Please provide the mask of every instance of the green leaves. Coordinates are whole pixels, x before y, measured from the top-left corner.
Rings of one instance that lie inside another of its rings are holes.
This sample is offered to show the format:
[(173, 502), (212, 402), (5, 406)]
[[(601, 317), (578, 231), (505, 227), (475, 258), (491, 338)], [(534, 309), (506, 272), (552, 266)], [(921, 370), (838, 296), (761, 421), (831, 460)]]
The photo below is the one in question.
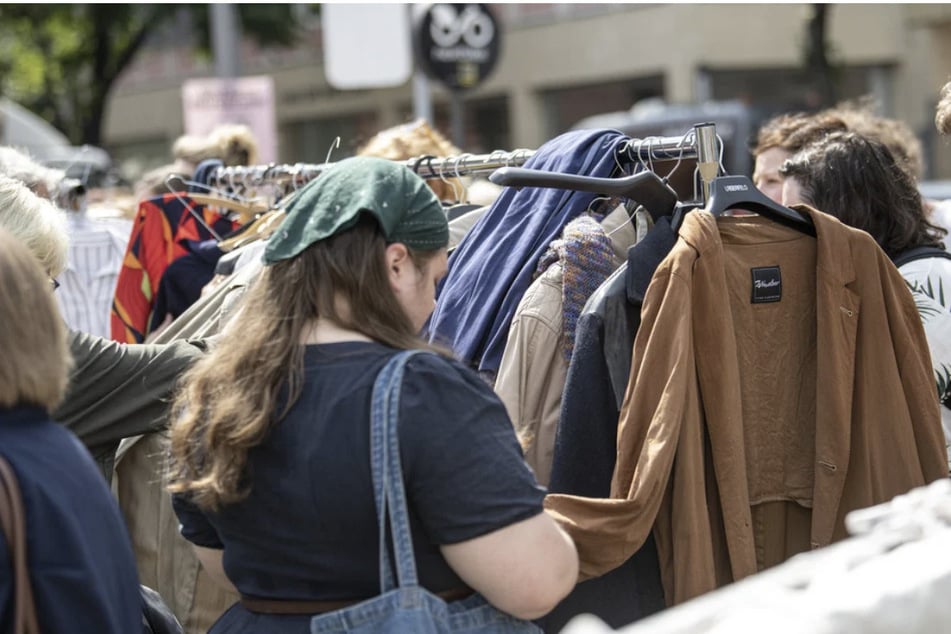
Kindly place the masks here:
[[(210, 38), (207, 4), (170, 5), (152, 4), (0, 4), (0, 93), (42, 116), (63, 132), (75, 143), (101, 144), (100, 133), (106, 98), (115, 81), (128, 66), (145, 43), (148, 36), (174, 21), (179, 12), (189, 13), (199, 47), (209, 48)], [(292, 5), (268, 4), (238, 4), (243, 34), (264, 45), (291, 44), (298, 34)]]

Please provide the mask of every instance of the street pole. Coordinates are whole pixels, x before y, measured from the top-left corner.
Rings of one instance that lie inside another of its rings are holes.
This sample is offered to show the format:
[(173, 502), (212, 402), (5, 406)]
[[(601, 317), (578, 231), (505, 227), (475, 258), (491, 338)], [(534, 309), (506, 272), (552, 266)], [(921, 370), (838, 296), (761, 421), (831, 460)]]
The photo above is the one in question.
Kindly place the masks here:
[(414, 68), (413, 77), (413, 101), (414, 117), (417, 119), (423, 119), (433, 126), (432, 100), (429, 79), (419, 68), (417, 63)]
[(220, 78), (237, 78), (240, 74), (240, 53), (241, 31), (236, 5), (223, 3), (209, 4), (209, 13), (215, 69), (215, 75)]
[[(420, 53), (414, 42), (413, 48), (414, 54), (414, 68), (412, 80), (413, 92), (413, 109), (415, 118), (425, 120), (429, 125), (434, 125), (430, 83), (428, 78), (422, 70), (419, 58)], [(407, 9), (410, 13), (410, 25), (411, 31), (420, 14), (427, 9), (425, 5), (408, 4)], [(415, 39), (411, 32), (411, 41)]]
[(466, 147), (465, 138), (465, 112), (463, 99), (460, 91), (451, 91), (450, 114), (450, 131), (453, 144), (460, 149)]

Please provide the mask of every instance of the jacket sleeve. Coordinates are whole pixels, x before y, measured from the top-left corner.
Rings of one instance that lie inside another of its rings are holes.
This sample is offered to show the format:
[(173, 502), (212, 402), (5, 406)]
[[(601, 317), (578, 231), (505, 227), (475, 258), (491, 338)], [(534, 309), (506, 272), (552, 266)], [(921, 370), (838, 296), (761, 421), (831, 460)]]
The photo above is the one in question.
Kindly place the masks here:
[(67, 393), (62, 403), (53, 413), (53, 418), (74, 432), (85, 445), (91, 449), (129, 437), (161, 429), (166, 425), (167, 410), (174, 387), (181, 373), (203, 352), (204, 344), (200, 341), (181, 341), (166, 345), (124, 344), (84, 333), (69, 331), (68, 341), (74, 364)]
[(540, 484), (547, 486), (550, 478), (553, 451), (567, 366), (562, 353), (563, 344), (562, 335), (557, 323), (561, 314), (561, 297), (559, 288), (552, 297), (552, 287), (540, 286), (541, 278), (529, 290), (519, 307), (509, 331), (509, 335), (494, 386), (495, 391), (505, 406), (516, 432), (528, 463), (532, 468)]
[(652, 282), (645, 301), (642, 322), (635, 341), (632, 372), (621, 413), (617, 441), (617, 460), (611, 490), (612, 499), (596, 499), (567, 495), (549, 495), (546, 499), (546, 509), (572, 537), (578, 549), (581, 564), (580, 580), (599, 576), (621, 565), (642, 545), (651, 531), (666, 493), (684, 419), (692, 401), (684, 396), (687, 377), (695, 366), (692, 349), (690, 319), (685, 317), (689, 310), (689, 289), (667, 270), (659, 271)]

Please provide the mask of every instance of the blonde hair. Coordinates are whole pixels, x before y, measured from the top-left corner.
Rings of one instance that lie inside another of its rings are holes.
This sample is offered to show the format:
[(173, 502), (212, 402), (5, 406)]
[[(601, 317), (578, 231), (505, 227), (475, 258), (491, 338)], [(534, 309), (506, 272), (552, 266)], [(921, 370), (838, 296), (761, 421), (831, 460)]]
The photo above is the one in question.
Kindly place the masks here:
[[(443, 157), (459, 155), (461, 151), (423, 119), (418, 119), (413, 122), (389, 128), (378, 133), (357, 150), (357, 155), (377, 157), (397, 161), (403, 161), (424, 156)], [(460, 180), (455, 178), (448, 178), (444, 181), (440, 179), (427, 179), (427, 183), (441, 201), (454, 201), (456, 197), (455, 191), (463, 189)]]
[(946, 135), (951, 134), (951, 82), (947, 82), (941, 89), (940, 94), (939, 101), (936, 108), (935, 123), (938, 130), (941, 134)]
[(29, 249), (49, 276), (56, 277), (66, 268), (69, 243), (66, 212), (56, 207), (47, 200), (36, 195), (23, 183), (8, 176), (0, 175), (0, 225), (12, 234)]
[(0, 406), (6, 408), (28, 404), (42, 407), (51, 412), (59, 403), (65, 394), (71, 362), (66, 340), (66, 330), (53, 296), (48, 279), (27, 247), (11, 234), (0, 227), (0, 322), (3, 326), (0, 330)]
[(205, 136), (191, 135), (183, 135), (174, 142), (172, 150), (175, 159), (187, 162), (194, 168), (202, 161), (208, 159), (219, 159), (227, 166), (251, 165), (257, 163), (257, 143), (249, 126), (236, 124), (223, 124), (218, 126)]
[(44, 166), (35, 161), (27, 154), (10, 146), (0, 146), (0, 174), (8, 176), (23, 183), (31, 190), (38, 195), (45, 198), (52, 198), (58, 191), (60, 184), (66, 176), (64, 171)]

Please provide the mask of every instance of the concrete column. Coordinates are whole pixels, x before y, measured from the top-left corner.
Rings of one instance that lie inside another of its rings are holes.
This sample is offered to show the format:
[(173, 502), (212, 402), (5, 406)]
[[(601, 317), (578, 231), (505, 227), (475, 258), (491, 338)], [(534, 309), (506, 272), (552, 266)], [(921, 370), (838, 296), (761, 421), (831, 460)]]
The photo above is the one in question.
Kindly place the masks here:
[(545, 118), (541, 98), (530, 87), (517, 86), (509, 94), (508, 106), (509, 110), (509, 123), (512, 147), (503, 149), (527, 148), (535, 149), (548, 140), (544, 124)]
[(381, 100), (379, 104), (377, 110), (378, 126), (381, 130), (395, 126), (404, 123), (399, 113), (398, 105), (395, 100), (391, 98)]
[(673, 61), (666, 69), (665, 86), (665, 98), (668, 103), (694, 103), (696, 97), (694, 92), (697, 86), (696, 70), (693, 64), (677, 61)]

